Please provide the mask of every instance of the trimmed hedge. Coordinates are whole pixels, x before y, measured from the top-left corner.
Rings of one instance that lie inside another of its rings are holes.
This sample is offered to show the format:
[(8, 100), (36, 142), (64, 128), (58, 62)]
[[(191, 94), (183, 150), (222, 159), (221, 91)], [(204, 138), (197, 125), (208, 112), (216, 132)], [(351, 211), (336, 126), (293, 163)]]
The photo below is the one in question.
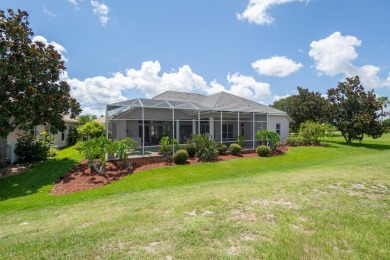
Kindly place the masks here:
[(232, 155), (237, 155), (241, 153), (241, 146), (239, 144), (233, 143), (230, 146), (230, 150)]
[(262, 145), (260, 146), (258, 146), (256, 150), (257, 154), (260, 156), (265, 157), (269, 155), (270, 151), (269, 147)]
[(173, 156), (173, 158), (176, 164), (182, 164), (186, 163), (186, 162), (188, 158), (188, 152), (185, 150), (178, 150), (178, 152), (177, 150)]

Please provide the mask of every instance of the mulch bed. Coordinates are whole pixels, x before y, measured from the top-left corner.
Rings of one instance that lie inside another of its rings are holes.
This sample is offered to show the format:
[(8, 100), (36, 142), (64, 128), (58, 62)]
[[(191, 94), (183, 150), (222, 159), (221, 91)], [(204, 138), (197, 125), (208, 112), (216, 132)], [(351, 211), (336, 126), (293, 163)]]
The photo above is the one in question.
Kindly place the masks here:
[[(130, 159), (134, 166), (129, 169), (124, 169), (122, 162), (118, 161), (108, 161), (106, 164), (106, 171), (104, 176), (99, 175), (96, 171), (92, 170), (88, 165), (88, 161), (84, 160), (77, 165), (57, 181), (50, 192), (50, 194), (56, 195), (67, 194), (103, 186), (120, 179), (128, 175), (144, 170), (166, 167), (177, 165), (173, 162), (165, 162), (163, 157), (143, 157), (141, 158), (134, 158)], [(253, 152), (246, 153), (236, 156), (228, 154), (218, 156), (218, 161), (222, 161), (240, 158), (251, 158), (258, 157), (257, 153)], [(283, 154), (288, 151), (287, 147), (281, 147), (278, 152), (271, 154), (271, 156)], [(196, 158), (189, 158), (186, 164), (195, 164), (202, 163)]]

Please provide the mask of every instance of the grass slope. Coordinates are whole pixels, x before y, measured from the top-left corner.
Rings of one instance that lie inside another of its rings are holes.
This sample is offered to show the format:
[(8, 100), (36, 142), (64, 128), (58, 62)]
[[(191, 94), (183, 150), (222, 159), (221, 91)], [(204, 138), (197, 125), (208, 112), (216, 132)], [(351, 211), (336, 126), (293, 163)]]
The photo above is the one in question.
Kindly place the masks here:
[(76, 258), (81, 259), (104, 258), (293, 258), (360, 258), (383, 259), (390, 255), (389, 195), (390, 181), (390, 135), (388, 134), (377, 140), (365, 139), (363, 144), (345, 145), (340, 137), (327, 140), (325, 147), (294, 147), (284, 156), (268, 158), (240, 159), (215, 163), (178, 166), (140, 172), (98, 189), (62, 196), (49, 196), (48, 192), (55, 180), (82, 159), (70, 148), (64, 149), (57, 158), (37, 165), (33, 170), (24, 174), (0, 180), (0, 258)]

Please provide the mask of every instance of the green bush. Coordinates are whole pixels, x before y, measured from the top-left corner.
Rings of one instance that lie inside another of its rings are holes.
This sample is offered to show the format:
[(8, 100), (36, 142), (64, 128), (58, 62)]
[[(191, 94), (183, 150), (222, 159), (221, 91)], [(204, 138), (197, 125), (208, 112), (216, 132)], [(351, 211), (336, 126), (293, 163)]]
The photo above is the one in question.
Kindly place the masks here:
[(79, 135), (78, 130), (76, 127), (71, 127), (73, 128), (69, 129), (68, 142), (69, 145), (73, 145), (76, 144), (78, 139), (79, 139)]
[(188, 158), (188, 152), (185, 150), (180, 150), (176, 151), (173, 157), (176, 164), (182, 164), (186, 163), (186, 162)]
[(230, 147), (231, 154), (236, 155), (240, 154), (241, 152), (241, 147), (240, 145), (236, 143), (231, 143), (229, 149)]
[(304, 138), (303, 138), (299, 136), (291, 136), (286, 139), (286, 145), (291, 146), (299, 146), (305, 144), (305, 142)]
[(167, 136), (163, 136), (160, 140), (160, 154), (161, 152), (164, 156), (166, 161), (170, 161), (174, 151), (178, 150), (178, 147), (179, 145), (176, 139), (175, 138), (171, 138)]
[(256, 150), (257, 154), (260, 156), (265, 157), (269, 155), (270, 151), (269, 147), (262, 145), (260, 146), (258, 146)]
[(136, 146), (136, 142), (130, 138), (126, 138), (122, 140), (118, 140), (112, 141), (104, 137), (100, 137), (94, 138), (83, 142), (79, 144), (78, 150), (87, 158), (89, 165), (92, 168), (101, 175), (105, 175), (106, 154), (110, 154), (115, 155), (124, 162), (124, 167), (128, 168), (127, 157), (127, 153), (129, 149)]
[(217, 150), (215, 141), (208, 136), (210, 135), (205, 134), (202, 134), (198, 135), (193, 135), (192, 138), (196, 148), (196, 154), (199, 158), (199, 160), (204, 161), (215, 161), (218, 157), (218, 150)]
[(56, 148), (52, 146), (53, 147), (50, 147), (48, 152), (47, 157), (54, 157), (58, 155), (59, 153), (59, 149)]
[(308, 121), (301, 124), (300, 127), (299, 133), (302, 138), (303, 138), (305, 143), (308, 144), (319, 144), (321, 139), (325, 136), (326, 129), (325, 125), (324, 125), (320, 123), (309, 121)]
[(236, 138), (235, 139), (238, 145), (243, 146), (244, 141), (245, 137), (243, 136), (236, 136)]
[(218, 144), (217, 147), (218, 151), (220, 155), (225, 154), (227, 150), (227, 146), (224, 144)]
[(30, 134), (19, 137), (17, 140), (15, 151), (14, 151), (17, 156), (19, 161), (37, 161), (44, 160), (47, 158), (50, 148), (54, 141), (45, 131), (35, 136)]
[(78, 131), (79, 133), (79, 137), (83, 139), (83, 140), (87, 140), (89, 138), (94, 138), (98, 137), (105, 136), (105, 129), (106, 131), (104, 124), (94, 121), (84, 124)]
[(188, 155), (188, 156), (192, 158), (195, 157), (196, 153), (196, 148), (195, 144), (194, 144), (190, 143), (192, 144), (187, 144), (186, 151), (187, 149)]
[(280, 141), (280, 137), (276, 132), (269, 130), (261, 130), (257, 132), (256, 135), (257, 140), (259, 140), (264, 144), (262, 145), (267, 145), (272, 150), (276, 149), (278, 146)]

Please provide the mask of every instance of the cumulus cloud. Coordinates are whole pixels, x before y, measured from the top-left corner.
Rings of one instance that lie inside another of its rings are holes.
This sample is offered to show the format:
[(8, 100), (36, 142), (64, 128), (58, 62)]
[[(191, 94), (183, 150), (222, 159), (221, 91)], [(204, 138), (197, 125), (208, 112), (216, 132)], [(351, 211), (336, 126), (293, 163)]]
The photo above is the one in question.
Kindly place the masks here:
[(249, 23), (254, 23), (260, 25), (265, 25), (272, 24), (274, 21), (273, 17), (268, 13), (268, 10), (272, 7), (283, 4), (294, 2), (302, 2), (305, 0), (250, 0), (248, 5), (246, 9), (243, 13), (239, 14), (236, 15), (239, 20), (248, 20)]
[(333, 76), (348, 71), (353, 67), (352, 62), (354, 60), (358, 57), (355, 47), (361, 46), (361, 41), (353, 36), (343, 36), (340, 32), (336, 32), (325, 38), (318, 41), (313, 41), (310, 45), (311, 48), (309, 52), (309, 56), (315, 60), (315, 66), (318, 71), (327, 75)]
[(52, 45), (56, 51), (60, 53), (61, 55), (61, 59), (65, 62), (69, 61), (68, 60), (64, 55), (65, 52), (66, 54), (66, 49), (61, 45), (53, 41), (49, 42), (45, 37), (41, 36), (34, 36), (32, 39), (32, 41), (37, 42), (41, 42), (45, 44), (46, 45)]
[(110, 11), (107, 5), (104, 4), (99, 2), (96, 0), (91, 0), (91, 5), (93, 9), (94, 14), (95, 14), (99, 16), (100, 23), (104, 26), (106, 25), (109, 19), (108, 16), (109, 11)]
[(165, 91), (200, 92), (208, 95), (223, 91), (253, 100), (264, 98), (270, 96), (270, 84), (258, 82), (252, 77), (242, 75), (238, 73), (226, 76), (230, 87), (226, 88), (214, 80), (207, 84), (203, 77), (194, 73), (188, 65), (184, 65), (176, 71), (168, 73), (161, 73), (161, 64), (157, 61), (147, 61), (142, 64), (140, 69), (127, 69), (125, 73), (116, 72), (110, 77), (99, 76), (82, 80), (74, 78), (70, 78), (66, 72), (63, 74), (61, 79), (67, 81), (71, 88), (71, 95), (81, 103), (83, 109), (89, 113), (100, 115), (104, 109), (106, 104), (125, 100), (130, 98), (124, 96), (123, 92), (127, 90), (137, 90), (143, 94), (146, 98), (151, 98)]
[(261, 59), (256, 61), (252, 63), (252, 67), (256, 70), (258, 74), (263, 75), (270, 76), (285, 77), (297, 71), (304, 66), (300, 63), (297, 63), (294, 61), (284, 56), (274, 56), (268, 59)]
[(270, 85), (267, 83), (257, 82), (253, 77), (249, 76), (242, 75), (238, 73), (232, 75), (228, 74), (227, 79), (230, 84), (231, 84), (230, 89), (226, 92), (229, 92), (235, 95), (243, 97), (252, 100), (257, 99), (261, 99), (270, 96)]
[(273, 96), (273, 101), (278, 101), (278, 100), (286, 98), (292, 96), (289, 94), (285, 94), (287, 95), (280, 95), (282, 96), (277, 95)]
[(358, 55), (355, 48), (360, 46), (362, 42), (357, 37), (349, 35), (344, 36), (339, 32), (335, 32), (327, 37), (318, 41), (313, 41), (310, 45), (311, 48), (308, 55), (313, 58), (315, 62), (315, 67), (321, 74), (333, 76), (341, 74), (346, 77), (359, 76), (363, 85), (370, 88), (377, 88), (383, 86), (384, 82), (382, 82), (378, 75), (380, 68), (373, 65), (365, 65), (360, 67), (353, 64), (353, 61), (357, 59)]

